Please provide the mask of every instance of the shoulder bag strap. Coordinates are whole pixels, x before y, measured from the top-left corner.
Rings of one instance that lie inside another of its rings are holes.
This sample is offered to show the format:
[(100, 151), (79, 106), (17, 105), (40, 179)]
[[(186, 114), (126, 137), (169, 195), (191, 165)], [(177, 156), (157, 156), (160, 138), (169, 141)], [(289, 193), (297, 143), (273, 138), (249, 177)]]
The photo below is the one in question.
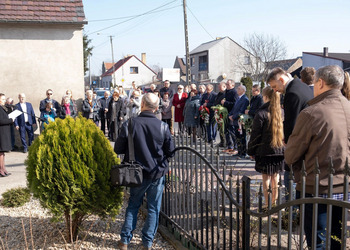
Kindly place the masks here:
[(134, 145), (133, 140), (133, 127), (132, 118), (129, 118), (128, 125), (128, 141), (129, 157), (129, 162), (131, 162), (131, 163), (135, 161)]

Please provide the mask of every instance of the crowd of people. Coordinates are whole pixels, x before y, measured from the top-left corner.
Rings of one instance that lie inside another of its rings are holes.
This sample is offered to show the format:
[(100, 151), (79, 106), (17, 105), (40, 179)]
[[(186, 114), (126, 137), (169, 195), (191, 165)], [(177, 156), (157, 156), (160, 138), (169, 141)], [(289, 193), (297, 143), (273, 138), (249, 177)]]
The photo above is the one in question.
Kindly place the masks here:
[[(93, 90), (88, 90), (80, 111), (78, 109), (71, 90), (67, 90), (60, 103), (53, 99), (53, 92), (50, 88), (46, 92), (46, 98), (40, 102), (40, 115), (41, 129), (45, 129), (45, 125), (57, 118), (76, 117), (79, 112), (87, 119), (92, 120), (112, 141), (116, 141), (116, 153), (125, 153), (127, 135), (125, 123), (129, 118), (137, 118), (135, 122), (140, 134), (140, 145), (146, 142), (145, 147), (155, 146), (143, 129), (147, 128), (153, 136), (160, 136), (159, 131), (152, 131), (153, 126), (158, 127), (161, 123), (153, 119), (161, 120), (167, 124), (166, 141), (171, 141), (170, 134), (187, 134), (195, 142), (198, 134), (205, 135), (206, 141), (214, 145), (219, 132), (220, 140), (215, 146), (222, 147), (223, 152), (238, 158), (255, 160), (255, 170), (262, 174), (265, 207), (268, 207), (268, 188), (272, 190), (271, 200), (273, 206), (278, 198), (277, 188), (280, 173), (284, 170), (284, 184), (286, 188), (286, 201), (290, 193), (289, 184), (292, 167), (296, 184), (296, 199), (300, 196), (301, 163), (304, 159), (307, 174), (306, 197), (314, 197), (314, 165), (317, 157), (320, 171), (320, 197), (327, 197), (329, 160), (332, 159), (334, 169), (333, 198), (342, 200), (343, 180), (345, 162), (350, 154), (350, 85), (349, 74), (336, 65), (320, 67), (317, 71), (309, 66), (301, 70), (301, 79), (292, 76), (281, 68), (274, 68), (266, 78), (268, 86), (261, 90), (258, 84), (252, 85), (250, 101), (246, 95), (247, 89), (242, 83), (235, 87), (235, 82), (229, 79), (218, 84), (218, 93), (214, 92), (214, 86), (210, 84), (202, 85), (191, 84), (187, 86), (180, 85), (174, 90), (170, 86), (170, 82), (166, 80), (162, 88), (158, 89), (153, 83), (148, 90), (144, 91), (133, 82), (132, 88), (128, 94), (121, 85), (114, 89), (112, 95), (107, 89), (103, 97), (98, 100)], [(19, 102), (14, 106), (12, 98), (6, 98), (4, 94), (0, 94), (0, 177), (5, 177), (11, 174), (5, 169), (5, 153), (14, 149), (14, 131), (18, 129), (25, 154), (34, 139), (33, 125), (37, 124), (35, 114), (31, 103), (26, 102), (26, 97), (23, 92), (18, 95)], [(319, 204), (317, 246), (322, 247), (325, 240), (325, 234), (327, 205)], [(340, 238), (341, 207), (333, 206), (332, 218), (337, 227), (332, 227), (332, 234)], [(130, 241), (132, 225), (127, 221), (123, 228), (121, 246), (127, 245)], [(138, 201), (135, 208), (129, 201), (130, 220), (135, 220), (140, 200), (140, 193), (136, 190), (133, 198)], [(311, 246), (312, 232), (312, 223), (305, 222), (305, 232), (308, 246)], [(306, 220), (312, 218), (313, 204), (306, 204)], [(15, 108), (23, 113), (14, 119), (7, 117)], [(164, 150), (167, 157), (173, 156), (169, 150), (173, 148), (172, 142)], [(159, 188), (163, 188), (164, 173), (157, 178)], [(252, 119), (252, 125), (248, 131), (251, 136), (247, 136), (247, 117)], [(145, 246), (151, 246), (154, 235), (150, 233)], [(137, 190), (144, 194), (151, 183), (144, 183), (145, 190)], [(179, 126), (177, 132), (173, 127), (173, 121)], [(338, 242), (332, 239), (332, 246), (338, 246)], [(167, 168), (167, 164), (159, 167)], [(145, 121), (151, 122), (146, 126)]]

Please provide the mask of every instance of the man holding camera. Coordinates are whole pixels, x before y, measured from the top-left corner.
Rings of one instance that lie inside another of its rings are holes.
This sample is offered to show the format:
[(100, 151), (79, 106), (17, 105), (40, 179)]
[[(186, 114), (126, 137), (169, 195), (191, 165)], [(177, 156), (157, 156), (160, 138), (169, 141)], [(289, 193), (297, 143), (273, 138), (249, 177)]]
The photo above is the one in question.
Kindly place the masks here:
[[(140, 186), (130, 188), (130, 196), (128, 206), (126, 210), (125, 219), (121, 232), (121, 239), (118, 244), (118, 249), (127, 249), (133, 235), (132, 233), (136, 227), (138, 211), (142, 203), (144, 196), (146, 193), (148, 214), (142, 232), (142, 249), (151, 249), (154, 237), (157, 230), (161, 203), (165, 180), (165, 174), (169, 171), (168, 158), (173, 156), (174, 144), (167, 124), (157, 119), (154, 113), (158, 108), (160, 98), (152, 93), (148, 93), (143, 96), (141, 103), (141, 112), (139, 116), (132, 118), (132, 125), (134, 148), (136, 162), (140, 164), (143, 168), (143, 181)], [(125, 154), (125, 161), (127, 162), (129, 157), (128, 144), (128, 122), (124, 122), (119, 135), (115, 144), (114, 151), (118, 154)]]

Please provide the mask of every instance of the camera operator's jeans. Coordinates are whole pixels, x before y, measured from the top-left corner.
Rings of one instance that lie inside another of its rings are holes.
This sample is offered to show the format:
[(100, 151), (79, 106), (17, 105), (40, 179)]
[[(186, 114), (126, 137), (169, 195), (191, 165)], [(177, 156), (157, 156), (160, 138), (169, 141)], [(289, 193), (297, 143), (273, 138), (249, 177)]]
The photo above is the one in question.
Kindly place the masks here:
[(144, 179), (142, 185), (138, 187), (134, 187), (130, 188), (130, 196), (128, 205), (125, 216), (125, 221), (121, 231), (121, 242), (125, 244), (129, 244), (133, 236), (132, 232), (133, 232), (136, 227), (137, 219), (137, 215), (145, 194), (147, 198), (147, 208), (148, 214), (144, 225), (142, 231), (142, 242), (145, 247), (151, 247), (158, 227), (160, 207), (161, 207), (161, 203), (165, 180), (164, 176), (154, 181), (150, 179)]
[[(327, 217), (327, 204), (318, 204), (317, 229), (316, 242), (316, 250), (326, 249), (326, 239)], [(341, 244), (335, 239), (341, 240), (342, 220), (342, 208), (337, 206), (332, 206), (332, 212), (331, 219), (332, 223), (331, 228), (331, 249), (341, 249)], [(305, 216), (304, 229), (308, 247), (311, 249), (312, 245), (312, 232), (313, 204), (305, 204)], [(314, 196), (306, 193), (305, 196), (306, 198)]]

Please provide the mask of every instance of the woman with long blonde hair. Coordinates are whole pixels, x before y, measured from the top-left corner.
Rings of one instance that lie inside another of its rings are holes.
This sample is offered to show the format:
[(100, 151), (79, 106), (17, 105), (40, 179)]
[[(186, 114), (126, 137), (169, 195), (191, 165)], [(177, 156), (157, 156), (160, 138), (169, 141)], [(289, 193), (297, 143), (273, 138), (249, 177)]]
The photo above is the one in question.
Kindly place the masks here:
[(283, 155), (284, 151), (283, 134), (283, 123), (280, 104), (280, 94), (276, 92), (268, 85), (262, 92), (264, 103), (257, 112), (254, 118), (250, 140), (248, 146), (248, 154), (255, 158), (256, 163), (255, 166), (256, 171), (262, 174), (263, 184), (263, 189), (266, 207), (268, 204), (268, 188), (271, 183), (272, 197), (271, 195), (272, 205), (276, 202), (278, 195), (277, 188), (279, 176), (279, 172), (283, 169), (284, 156)]
[(342, 94), (350, 101), (350, 80), (349, 73), (347, 72), (345, 72), (344, 78), (344, 82), (343, 86), (341, 90)]

